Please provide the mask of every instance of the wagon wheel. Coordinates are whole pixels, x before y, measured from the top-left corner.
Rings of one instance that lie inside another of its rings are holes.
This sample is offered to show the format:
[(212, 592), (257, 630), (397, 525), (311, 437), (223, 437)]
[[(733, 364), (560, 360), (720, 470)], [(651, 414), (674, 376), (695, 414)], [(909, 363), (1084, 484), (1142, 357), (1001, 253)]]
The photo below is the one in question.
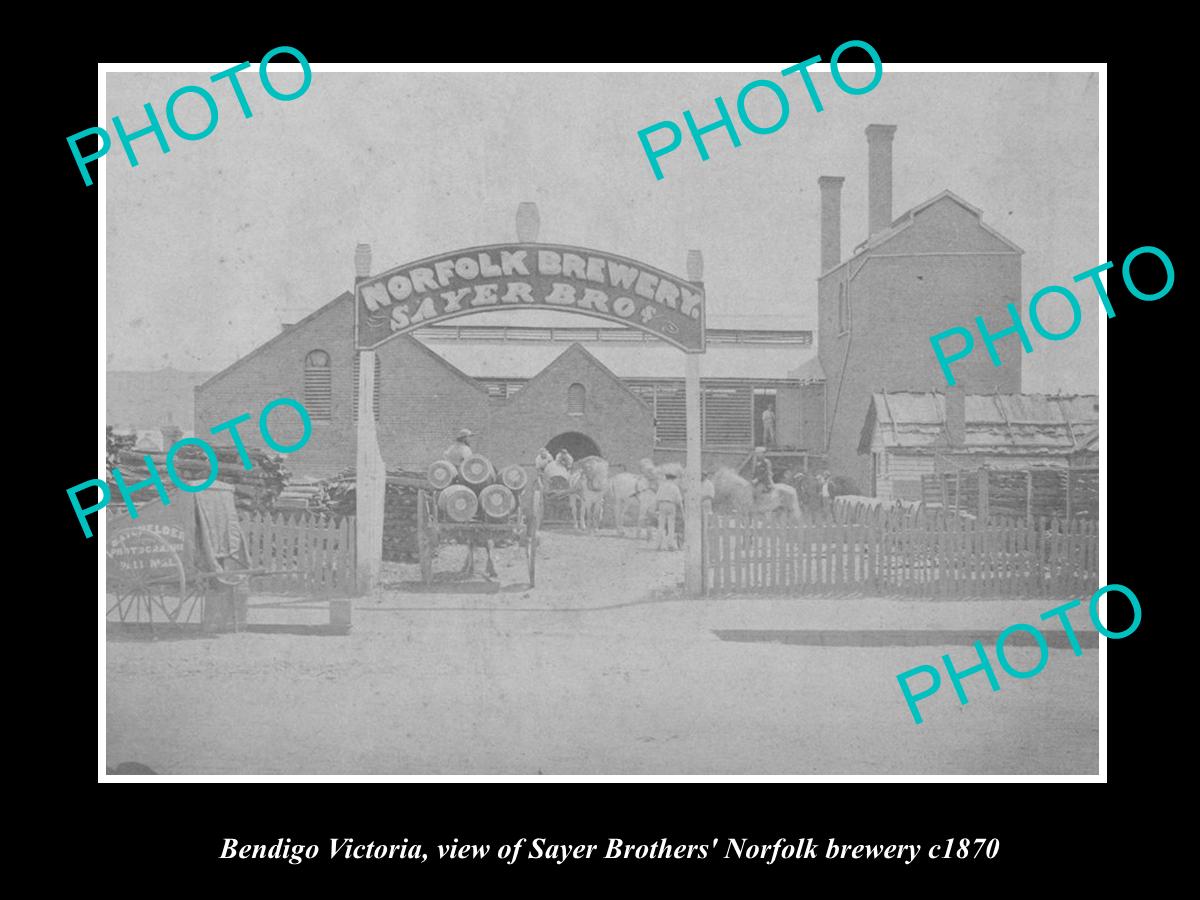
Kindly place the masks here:
[(179, 555), (165, 538), (149, 529), (136, 528), (121, 531), (111, 539), (107, 554), (106, 576), (107, 592), (115, 601), (107, 608), (106, 617), (115, 611), (120, 622), (146, 622), (153, 625), (156, 614), (164, 621), (175, 622), (188, 599), (185, 570)]
[(433, 569), (433, 553), (436, 540), (436, 525), (432, 522), (428, 508), (427, 494), (422, 490), (418, 495), (418, 513), (417, 532), (418, 552), (422, 581), (427, 584), (432, 581)]

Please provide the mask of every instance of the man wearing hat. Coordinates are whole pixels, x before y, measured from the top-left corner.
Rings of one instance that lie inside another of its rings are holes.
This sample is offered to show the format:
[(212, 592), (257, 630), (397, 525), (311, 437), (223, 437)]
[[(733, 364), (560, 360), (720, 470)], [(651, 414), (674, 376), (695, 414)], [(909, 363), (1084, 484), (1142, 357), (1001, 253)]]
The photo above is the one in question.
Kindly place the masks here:
[(461, 468), (462, 463), (473, 454), (469, 439), (477, 435), (470, 430), (465, 428), (459, 431), (453, 444), (449, 446), (443, 454), (443, 458), (453, 463), (457, 468)]
[(755, 448), (750, 461), (750, 479), (757, 489), (765, 491), (770, 491), (774, 483), (771, 461), (766, 457), (765, 447), (759, 446)]

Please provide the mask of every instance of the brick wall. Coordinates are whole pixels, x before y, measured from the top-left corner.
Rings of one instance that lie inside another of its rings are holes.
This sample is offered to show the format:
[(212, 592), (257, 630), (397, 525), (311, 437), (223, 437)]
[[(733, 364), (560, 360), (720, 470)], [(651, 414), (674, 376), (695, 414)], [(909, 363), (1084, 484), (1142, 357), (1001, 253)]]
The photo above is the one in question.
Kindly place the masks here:
[[(499, 463), (531, 462), (538, 449), (560, 434), (571, 431), (585, 434), (597, 444), (602, 455), (612, 464), (634, 470), (640, 458), (652, 456), (654, 445), (653, 412), (579, 345), (572, 345), (511, 399), (494, 405), (488, 432), (488, 445)], [(567, 410), (568, 388), (576, 382), (585, 386), (583, 414), (569, 414)]]
[[(380, 409), (377, 431), (381, 453), (387, 466), (423, 470), (431, 460), (439, 458), (461, 427), (480, 433), (471, 445), (500, 464), (531, 463), (538, 448), (560, 433), (574, 431), (589, 435), (610, 462), (632, 468), (653, 451), (653, 412), (578, 345), (573, 345), (515, 396), (506, 401), (490, 399), (485, 389), (415, 339), (401, 337), (379, 347)], [(212, 426), (247, 412), (253, 419), (238, 429), (247, 446), (267, 449), (257, 427), (258, 414), (269, 401), (286, 396), (304, 403), (304, 362), (311, 350), (322, 349), (330, 355), (332, 399), (328, 420), (313, 420), (313, 433), (304, 447), (287, 457), (287, 466), (294, 475), (316, 477), (333, 474), (355, 464), (353, 298), (347, 293), (195, 389), (196, 433), (204, 437)], [(294, 443), (301, 433), (298, 417), (284, 409), (271, 416), (271, 434), (281, 443)], [(577, 382), (585, 386), (584, 414), (569, 415), (566, 402), (568, 386)], [(213, 438), (214, 443), (232, 444), (228, 435)]]
[[(872, 393), (881, 390), (945, 390), (947, 385), (930, 344), (930, 336), (954, 326), (974, 327), (974, 317), (981, 314), (995, 331), (1010, 323), (1004, 306), (1011, 301), (1023, 310), (1020, 256), (982, 227), (974, 214), (947, 197), (923, 211), (909, 229), (877, 248), (880, 254), (950, 252), (944, 255), (859, 258), (836, 270), (818, 283), (819, 353), (827, 381), (825, 402), (830, 471), (853, 478), (861, 491), (870, 491), (871, 456), (858, 454), (858, 444)], [(956, 380), (968, 393), (1021, 392), (1021, 345), (1015, 335), (1001, 340), (996, 347), (1004, 365), (995, 368), (977, 334), (975, 353), (953, 366)], [(838, 284), (847, 277), (847, 269), (856, 275), (849, 286), (851, 333), (838, 333)]]

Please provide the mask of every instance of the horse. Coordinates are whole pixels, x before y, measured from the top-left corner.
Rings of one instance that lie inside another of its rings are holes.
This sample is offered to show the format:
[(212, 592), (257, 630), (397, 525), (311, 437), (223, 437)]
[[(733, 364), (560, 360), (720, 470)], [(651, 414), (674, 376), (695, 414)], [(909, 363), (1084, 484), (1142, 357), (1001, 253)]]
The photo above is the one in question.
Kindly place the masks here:
[(598, 530), (603, 508), (604, 496), (608, 481), (608, 463), (600, 456), (588, 456), (575, 462), (572, 468), (568, 484), (570, 489), (569, 498), (576, 529)]
[(714, 512), (734, 515), (744, 522), (748, 522), (752, 514), (782, 516), (797, 522), (801, 519), (797, 492), (791, 485), (775, 484), (768, 490), (756, 491), (751, 483), (729, 467), (721, 467), (712, 476), (713, 499), (712, 504)]
[(796, 490), (792, 485), (780, 483), (772, 485), (771, 490), (761, 490), (755, 493), (754, 511), (760, 515), (766, 516), (773, 515), (778, 519), (783, 519), (798, 523), (801, 519), (801, 510)]
[(637, 512), (636, 525), (636, 536), (640, 541), (644, 530), (648, 537), (653, 528), (652, 516), (655, 506), (656, 493), (647, 477), (628, 472), (621, 472), (609, 479), (605, 498), (613, 504), (615, 528), (619, 536), (624, 536), (624, 524), (627, 510), (633, 505)]

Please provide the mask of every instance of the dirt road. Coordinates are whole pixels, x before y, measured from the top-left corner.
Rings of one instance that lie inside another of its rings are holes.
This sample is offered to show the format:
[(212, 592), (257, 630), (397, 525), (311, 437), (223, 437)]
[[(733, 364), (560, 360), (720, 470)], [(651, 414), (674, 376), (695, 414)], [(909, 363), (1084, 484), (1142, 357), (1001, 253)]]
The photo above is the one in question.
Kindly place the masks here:
[[(678, 595), (683, 553), (654, 552), (632, 540), (545, 532), (539, 553), (538, 586), (529, 590), (519, 549), (501, 550), (498, 588), (479, 582), (420, 592), (401, 582), (412, 570), (390, 566), (380, 595), (355, 601), (353, 630), (344, 636), (302, 633), (302, 624), (324, 622), (323, 612), (256, 607), (250, 620), (265, 630), (154, 641), (113, 632), (107, 644), (107, 762), (140, 761), (165, 774), (527, 774), (1094, 773), (1097, 769), (1097, 649), (1086, 649), (1082, 658), (1056, 646), (1043, 673), (1021, 682), (1000, 674), (1002, 689), (994, 694), (981, 674), (965, 681), (970, 703), (961, 707), (950, 685), (921, 705), (926, 723), (915, 726), (896, 684), (896, 674), (949, 653), (962, 669), (976, 661), (969, 645), (908, 646), (876, 638), (887, 631), (936, 628), (994, 633), (1050, 607), (1047, 602), (917, 602), (866, 598), (685, 600)], [(849, 646), (782, 643), (776, 636), (811, 634), (814, 629), (836, 629)], [(1016, 648), (1013, 665), (1030, 666), (1034, 649)], [(724, 641), (716, 632), (753, 630), (757, 637)], [(462, 562), (450, 552), (447, 567)]]

